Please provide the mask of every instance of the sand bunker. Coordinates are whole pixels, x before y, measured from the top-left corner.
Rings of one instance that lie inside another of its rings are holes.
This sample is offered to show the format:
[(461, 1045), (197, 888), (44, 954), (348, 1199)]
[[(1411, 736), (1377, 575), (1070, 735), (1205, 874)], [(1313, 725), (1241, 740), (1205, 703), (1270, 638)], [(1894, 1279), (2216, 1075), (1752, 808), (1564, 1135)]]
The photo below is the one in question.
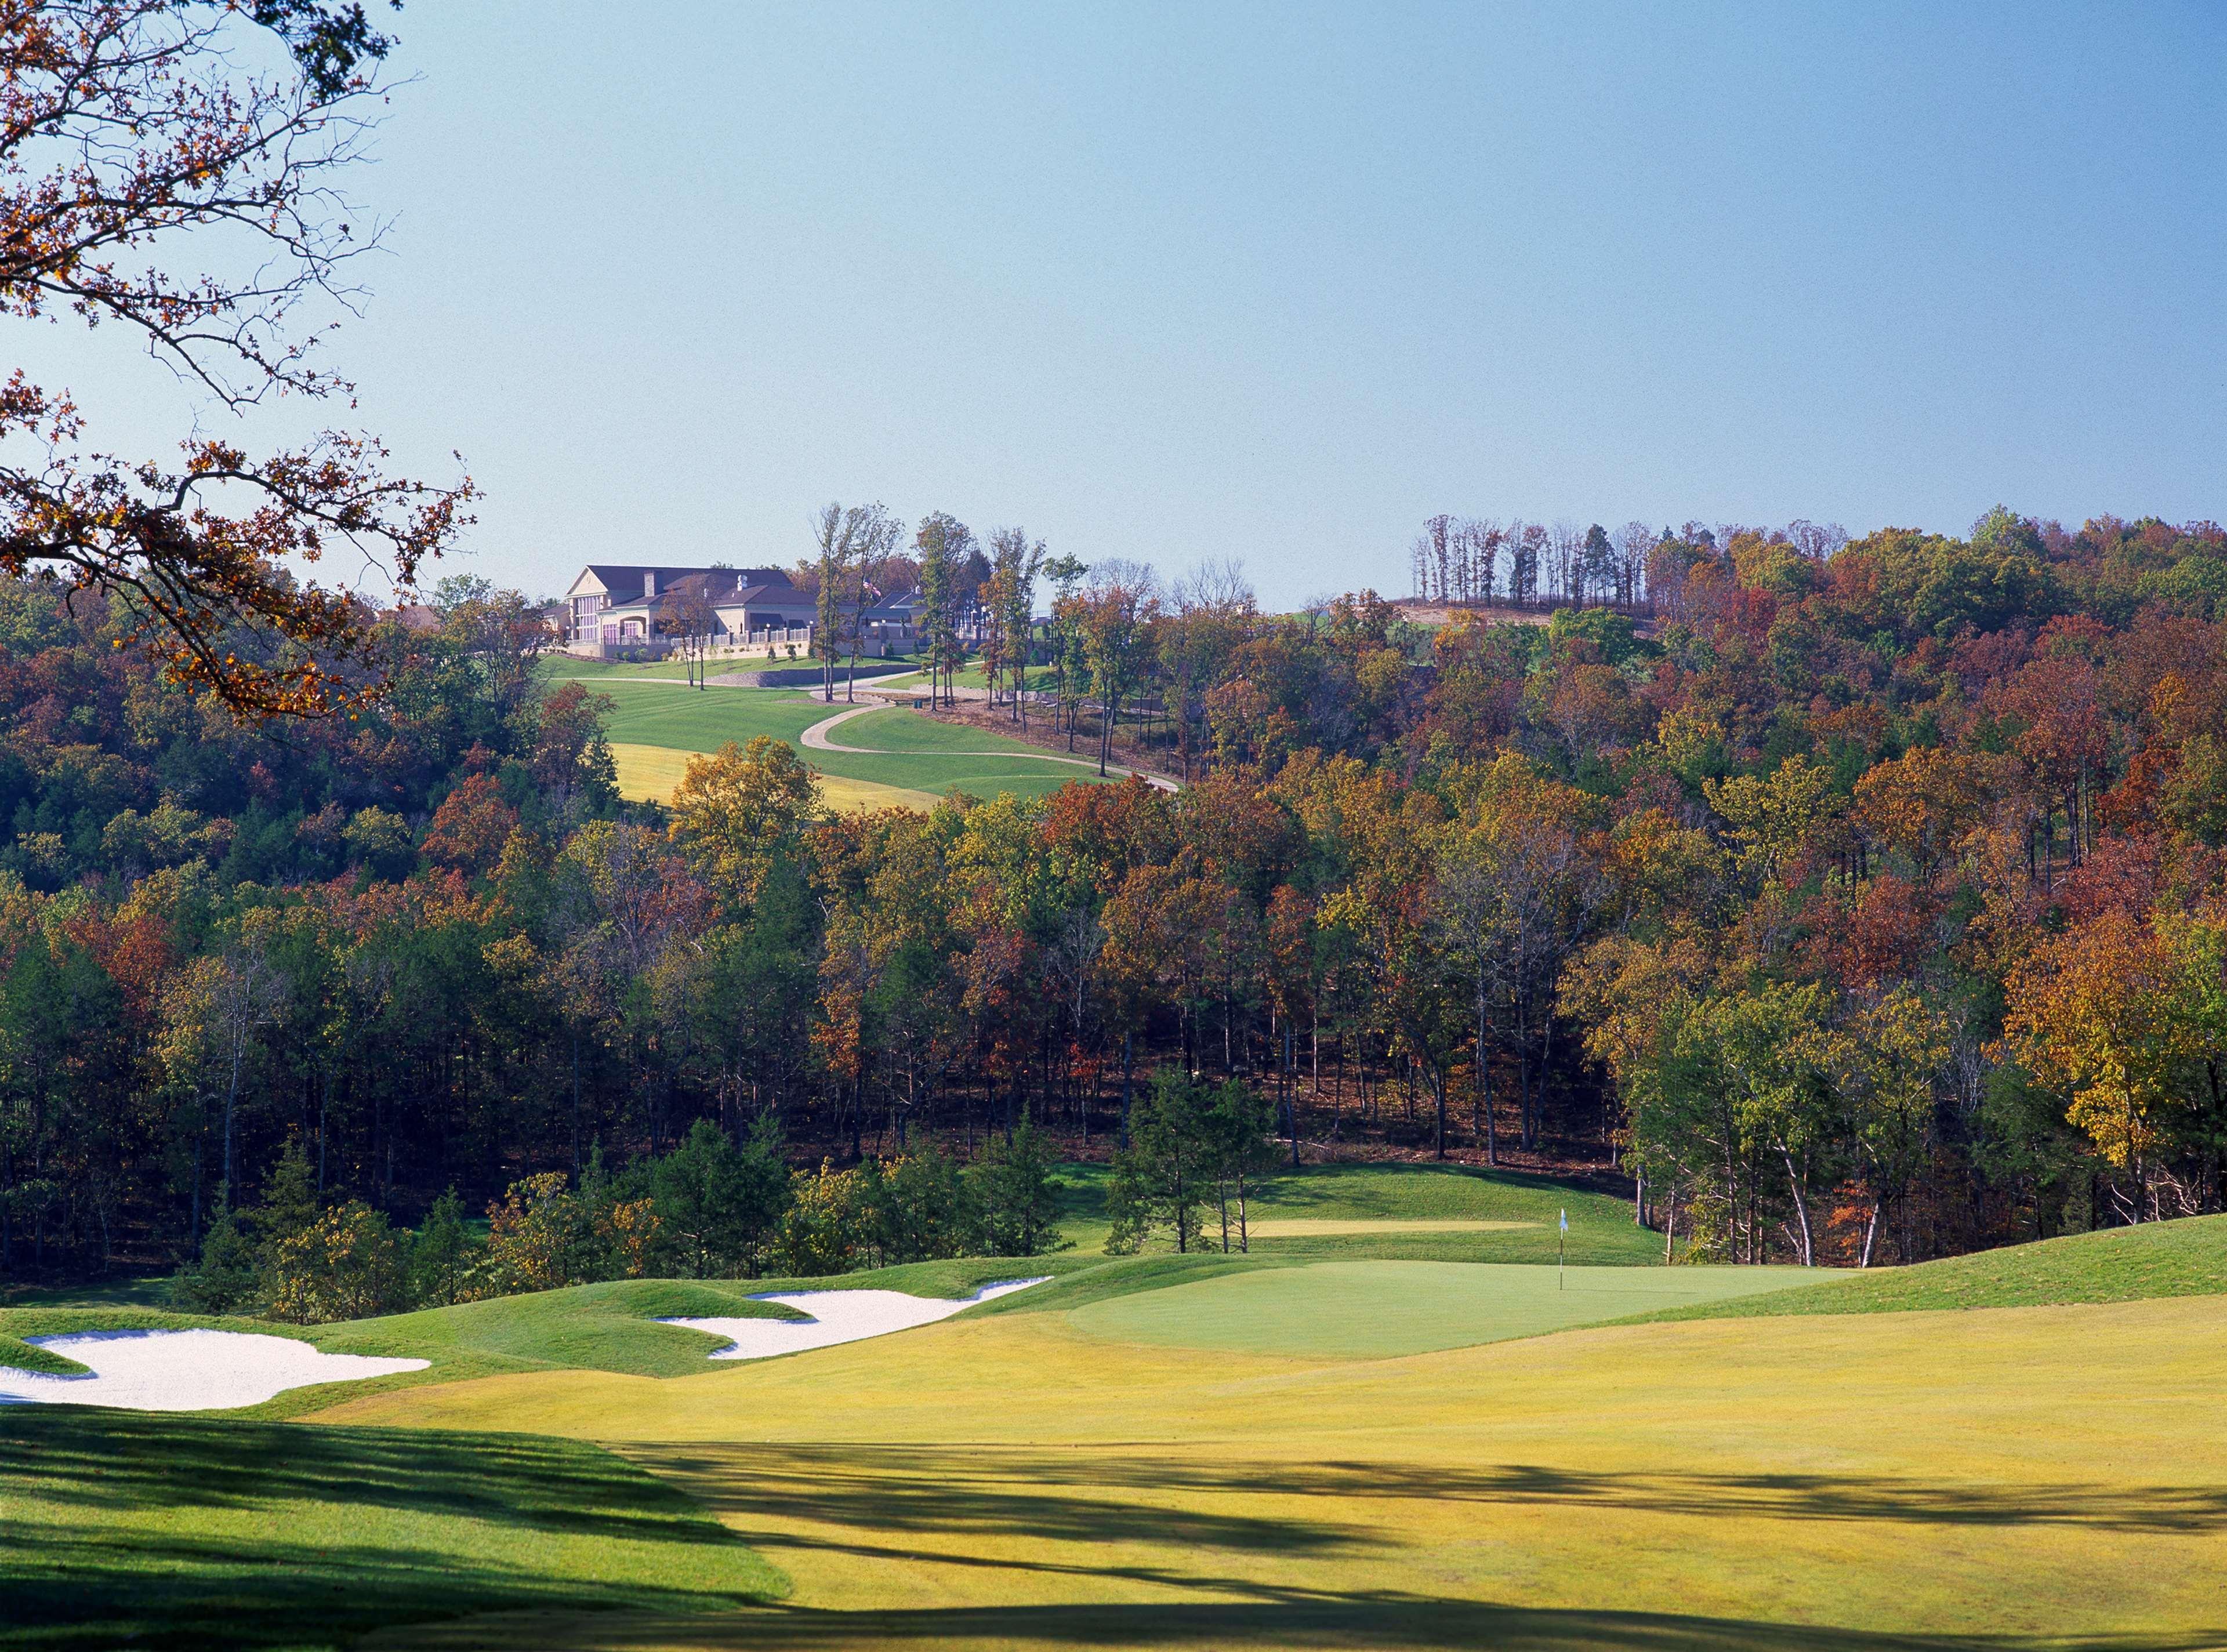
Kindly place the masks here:
[(73, 1404), (147, 1411), (188, 1411), (234, 1408), (258, 1405), (290, 1388), (425, 1369), (429, 1361), (326, 1354), (309, 1343), (282, 1336), (198, 1329), (90, 1332), (23, 1339), (91, 1368), (88, 1375), (55, 1375), (0, 1367), (0, 1405), (28, 1403)]
[(917, 1297), (893, 1291), (865, 1289), (763, 1294), (750, 1298), (780, 1304), (812, 1316), (805, 1321), (730, 1317), (671, 1318), (660, 1321), (727, 1336), (732, 1343), (709, 1355), (716, 1360), (757, 1359), (865, 1339), (934, 1323), (954, 1315), (966, 1308), (1043, 1282), (1043, 1276), (987, 1285), (970, 1297), (954, 1299)]

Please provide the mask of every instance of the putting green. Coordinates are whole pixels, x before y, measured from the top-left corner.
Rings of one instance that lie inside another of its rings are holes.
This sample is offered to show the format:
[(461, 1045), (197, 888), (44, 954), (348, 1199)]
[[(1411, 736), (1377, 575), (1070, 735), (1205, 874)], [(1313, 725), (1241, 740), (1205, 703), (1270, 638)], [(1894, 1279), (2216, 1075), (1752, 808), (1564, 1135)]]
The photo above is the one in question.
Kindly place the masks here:
[(1245, 1272), (1091, 1304), (1071, 1311), (1070, 1322), (1088, 1334), (1122, 1343), (1311, 1358), (1382, 1359), (1522, 1337), (1726, 1297), (1784, 1287), (1798, 1269), (1573, 1267), (1560, 1275), (1554, 1266), (1359, 1260)]

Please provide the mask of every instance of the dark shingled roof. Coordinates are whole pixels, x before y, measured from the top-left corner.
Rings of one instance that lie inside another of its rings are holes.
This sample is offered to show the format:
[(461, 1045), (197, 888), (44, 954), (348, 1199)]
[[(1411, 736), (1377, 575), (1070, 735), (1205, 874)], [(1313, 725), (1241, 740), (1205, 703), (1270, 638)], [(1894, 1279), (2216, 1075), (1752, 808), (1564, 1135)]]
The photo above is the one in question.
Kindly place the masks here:
[[(737, 587), (792, 586), (788, 572), (776, 567), (725, 569), (685, 567), (653, 567), (647, 571), (654, 574), (660, 595), (681, 580), (697, 575), (710, 577), (713, 594), (719, 597)], [(640, 600), (643, 593), (643, 565), (588, 564), (585, 570), (603, 584), (614, 606)]]

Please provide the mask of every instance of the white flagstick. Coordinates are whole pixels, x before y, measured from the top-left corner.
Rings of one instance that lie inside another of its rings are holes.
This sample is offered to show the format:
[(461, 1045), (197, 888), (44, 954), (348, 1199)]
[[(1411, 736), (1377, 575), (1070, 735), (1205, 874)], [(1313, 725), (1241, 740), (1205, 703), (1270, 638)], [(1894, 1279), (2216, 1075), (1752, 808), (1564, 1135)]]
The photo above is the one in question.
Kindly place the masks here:
[(1563, 1209), (1560, 1215), (1558, 1238), (1558, 1291), (1564, 1289), (1564, 1239), (1568, 1228), (1567, 1209)]

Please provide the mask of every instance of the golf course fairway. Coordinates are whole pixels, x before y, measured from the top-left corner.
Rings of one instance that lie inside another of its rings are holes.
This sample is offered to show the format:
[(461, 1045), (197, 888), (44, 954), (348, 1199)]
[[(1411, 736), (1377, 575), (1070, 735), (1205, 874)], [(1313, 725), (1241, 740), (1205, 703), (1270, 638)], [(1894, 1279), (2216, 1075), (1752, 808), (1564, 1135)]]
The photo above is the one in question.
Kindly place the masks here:
[[(592, 1438), (692, 1497), (791, 1581), (782, 1601), (716, 1612), (524, 1613), (392, 1631), (375, 1646), (783, 1647), (1113, 1645), (1605, 1648), (2103, 1648), (2153, 1652), (2217, 1645), (2226, 1629), (2227, 1447), (2215, 1425), (2227, 1317), (2215, 1297), (2109, 1304), (1614, 1326), (1394, 1358), (1328, 1359), (1120, 1343), (1088, 1327), (1092, 1311), (984, 1313), (876, 1342), (675, 1380), (547, 1371), (370, 1395), (322, 1413), (321, 1422)], [(1241, 1277), (1305, 1280), (1306, 1267)]]
[[(921, 806), (955, 789), (979, 797), (1049, 794), (1072, 781), (1095, 781), (1091, 769), (986, 730), (944, 724), (903, 707), (878, 707), (845, 724), (845, 741), (869, 750), (813, 749), (806, 758), (826, 781), (828, 804), (838, 809)], [(729, 740), (741, 745), (763, 734), (802, 750), (802, 733), (845, 706), (793, 690), (716, 686), (698, 690), (675, 681), (622, 677), (593, 681), (592, 687), (614, 703), (606, 724), (622, 793), (630, 798), (668, 798), (690, 756), (714, 753)]]

